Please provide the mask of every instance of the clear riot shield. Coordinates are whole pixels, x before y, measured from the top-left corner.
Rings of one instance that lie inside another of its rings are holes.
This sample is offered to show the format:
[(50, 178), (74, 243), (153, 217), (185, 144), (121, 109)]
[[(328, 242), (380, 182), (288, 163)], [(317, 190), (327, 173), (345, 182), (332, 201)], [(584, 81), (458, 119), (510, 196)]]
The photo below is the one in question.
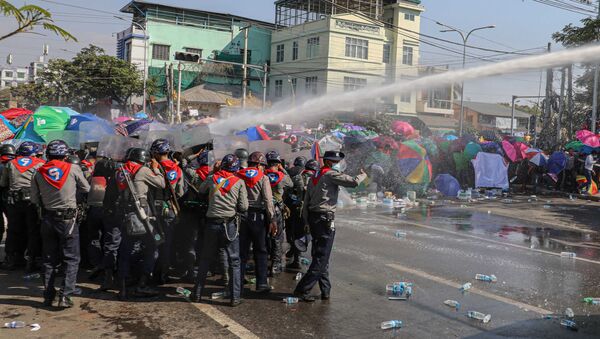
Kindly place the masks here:
[(212, 139), (212, 137), (208, 126), (202, 125), (187, 129), (182, 131), (182, 135), (181, 144), (184, 150), (185, 149), (195, 146), (209, 143)]
[(285, 159), (286, 161), (290, 161), (290, 157), (292, 157), (291, 147), (292, 146), (280, 140), (261, 140), (259, 141), (254, 141), (249, 143), (249, 152), (251, 153), (257, 151), (263, 152), (265, 154), (271, 151), (277, 151), (281, 158)]
[(114, 135), (105, 137), (101, 140), (98, 146), (97, 155), (107, 157), (116, 160), (124, 160), (125, 156), (127, 150), (131, 148), (142, 148), (143, 146), (140, 140), (128, 137), (118, 135)]
[(289, 157), (289, 162), (291, 163), (298, 157), (302, 156), (306, 158), (308, 160), (313, 159), (312, 152), (309, 150), (301, 150), (303, 151), (292, 152), (290, 158)]
[(53, 140), (61, 140), (65, 141), (70, 148), (75, 149), (80, 149), (80, 135), (79, 131), (69, 130), (63, 130), (61, 131), (49, 131), (46, 136), (46, 140), (49, 142)]
[(175, 151), (182, 151), (182, 134), (180, 129), (173, 128), (167, 131), (163, 130), (159, 130), (143, 131), (139, 133), (139, 140), (141, 140), (144, 148), (149, 149), (154, 141), (158, 139), (164, 139), (168, 140), (172, 150)]
[(90, 121), (80, 123), (79, 128), (80, 137), (79, 138), (81, 143), (94, 142), (99, 142), (104, 138), (108, 136), (115, 135), (114, 128), (110, 122), (106, 121)]
[(234, 136), (218, 136), (213, 138), (213, 153), (216, 160), (220, 160), (226, 155), (232, 153), (239, 148), (243, 148), (248, 149), (248, 142), (246, 137)]

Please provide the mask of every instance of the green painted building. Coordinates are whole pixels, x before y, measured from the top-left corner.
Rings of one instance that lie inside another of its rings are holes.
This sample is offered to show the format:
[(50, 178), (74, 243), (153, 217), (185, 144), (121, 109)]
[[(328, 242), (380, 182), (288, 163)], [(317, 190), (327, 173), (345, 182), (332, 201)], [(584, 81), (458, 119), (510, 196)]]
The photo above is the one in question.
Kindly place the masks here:
[[(274, 28), (274, 24), (229, 14), (204, 11), (199, 9), (181, 8), (150, 1), (135, 0), (124, 6), (120, 12), (132, 14), (132, 23), (129, 28), (117, 34), (117, 56), (138, 66), (140, 70), (148, 67), (148, 75), (157, 81), (159, 89), (156, 93), (148, 93), (160, 98), (167, 92), (166, 82), (169, 64), (173, 64), (175, 84), (178, 80), (178, 65), (181, 61), (176, 59), (176, 55), (187, 57), (188, 60), (203, 59), (229, 61), (242, 63), (244, 51), (244, 28), (249, 26), (248, 35), (248, 63), (258, 65), (270, 64), (271, 33)], [(191, 61), (182, 61), (182, 90), (204, 83), (225, 85), (229, 85), (241, 93), (242, 67), (219, 64), (207, 61), (199, 63)], [(253, 95), (260, 97), (262, 92), (261, 73), (251, 70), (248, 76), (248, 87)]]

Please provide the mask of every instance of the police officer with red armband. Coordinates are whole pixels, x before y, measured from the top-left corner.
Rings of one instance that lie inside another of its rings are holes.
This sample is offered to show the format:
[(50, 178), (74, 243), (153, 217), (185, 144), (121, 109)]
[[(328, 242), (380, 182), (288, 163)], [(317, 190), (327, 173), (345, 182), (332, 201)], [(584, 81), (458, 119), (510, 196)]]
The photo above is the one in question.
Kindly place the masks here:
[[(16, 150), (14, 146), (10, 144), (2, 144), (0, 147), (0, 177), (4, 171), (6, 164), (16, 157)], [(7, 197), (8, 187), (0, 187), (0, 242), (3, 237), (5, 230), (5, 222), (3, 214), (7, 214), (6, 208), (8, 201), (8, 195)], [(8, 262), (5, 264), (8, 265)]]
[(267, 162), (265, 155), (261, 152), (254, 152), (249, 155), (248, 162), (249, 167), (239, 170), (237, 175), (245, 181), (248, 197), (248, 211), (247, 215), (243, 217), (240, 232), (241, 280), (245, 280), (245, 267), (249, 257), (249, 252), (251, 243), (253, 249), (256, 277), (256, 291), (260, 293), (271, 291), (267, 281), (268, 264), (267, 233), (277, 232), (277, 225), (272, 222), (274, 213), (273, 198), (269, 179), (264, 172)]
[(239, 249), (239, 214), (247, 213), (248, 205), (247, 193), (244, 181), (235, 174), (240, 168), (239, 158), (232, 154), (228, 154), (222, 160), (220, 164), (216, 164), (214, 172), (202, 184), (199, 190), (201, 194), (208, 194), (208, 208), (206, 216), (206, 226), (199, 265), (198, 273), (191, 300), (195, 302), (200, 302), (210, 263), (218, 258), (220, 248), (226, 250), (228, 260), (230, 281), (227, 290), (231, 298), (231, 306), (238, 306), (241, 302), (241, 279)]
[(309, 303), (315, 300), (309, 293), (317, 282), (321, 291), (321, 299), (326, 300), (330, 299), (331, 284), (329, 280), (329, 261), (335, 234), (334, 219), (338, 197), (339, 187), (357, 187), (367, 176), (363, 169), (355, 178), (342, 173), (345, 165), (341, 162), (345, 156), (342, 152), (334, 151), (327, 151), (324, 155), (324, 165), (309, 181), (304, 198), (303, 215), (309, 226), (312, 237), (312, 262), (307, 272), (302, 278), (295, 288), (294, 295)]
[(282, 272), (282, 264), (284, 236), (284, 212), (287, 208), (284, 204), (283, 197), (285, 191), (292, 189), (294, 185), (289, 175), (283, 167), (281, 158), (277, 151), (269, 151), (266, 155), (268, 166), (266, 173), (269, 179), (273, 195), (275, 211), (274, 216), (272, 221), (276, 223), (277, 227), (277, 231), (271, 233), (270, 242), (271, 267), (270, 274), (275, 275)]
[(40, 226), (35, 207), (31, 204), (30, 191), (32, 177), (39, 167), (43, 165), (44, 161), (34, 156), (38, 149), (38, 145), (29, 141), (24, 141), (17, 150), (17, 157), (6, 164), (6, 167), (0, 178), (0, 186), (8, 188), (8, 196), (6, 208), (8, 223), (6, 250), (8, 261), (7, 269), (14, 269), (18, 263), (22, 261), (26, 250), (26, 259), (27, 263), (26, 272), (31, 273), (37, 269), (36, 262), (41, 256)]
[(79, 166), (72, 165), (64, 161), (68, 155), (69, 149), (66, 143), (61, 140), (54, 140), (47, 145), (46, 154), (48, 162), (41, 166), (34, 175), (31, 185), (31, 201), (42, 208), (42, 218), (41, 231), (45, 271), (44, 276), (44, 306), (51, 306), (55, 297), (56, 292), (54, 287), (56, 275), (61, 266), (64, 272), (64, 279), (59, 295), (58, 307), (68, 308), (74, 306), (70, 296), (75, 292), (76, 279), (80, 260), (79, 235), (79, 227), (76, 223), (77, 217), (77, 208), (76, 193), (81, 192), (88, 192), (90, 187)]

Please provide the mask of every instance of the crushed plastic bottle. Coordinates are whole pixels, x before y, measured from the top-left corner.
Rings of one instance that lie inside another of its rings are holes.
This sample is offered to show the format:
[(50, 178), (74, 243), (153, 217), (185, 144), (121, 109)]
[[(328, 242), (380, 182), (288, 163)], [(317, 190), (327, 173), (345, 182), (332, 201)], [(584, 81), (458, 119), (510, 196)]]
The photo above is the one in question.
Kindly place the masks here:
[(513, 202), (513, 200), (511, 199), (503, 199), (502, 202), (508, 204), (514, 203)]
[(396, 238), (406, 238), (407, 234), (406, 232), (398, 231), (396, 231), (395, 234)]
[[(401, 296), (405, 294), (405, 292), (408, 293), (412, 294), (412, 288), (413, 284), (408, 282), (392, 282), (394, 283), (387, 284), (386, 287), (386, 293), (395, 296)], [(410, 295), (407, 296), (410, 297)]]
[(215, 300), (216, 299), (221, 299), (226, 297), (227, 295), (227, 293), (225, 292), (215, 292), (211, 294), (211, 299)]
[(475, 279), (478, 280), (488, 282), (497, 282), (497, 277), (494, 275), (476, 274)]
[(287, 297), (282, 299), (282, 302), (288, 304), (288, 305), (293, 304), (297, 304), (299, 302), (299, 298), (295, 297)]
[(297, 281), (301, 280), (301, 279), (303, 275), (301, 272), (298, 272), (295, 277), (296, 282)]
[(472, 283), (469, 282), (464, 284), (459, 288), (460, 292), (464, 292), (463, 293), (467, 291), (472, 287)]
[(191, 291), (182, 287), (177, 287), (176, 289), (176, 293), (177, 293), (185, 297), (185, 298), (189, 298), (191, 294)]
[(574, 311), (570, 308), (566, 308), (565, 312), (565, 316), (568, 318), (573, 318), (575, 316)]
[(390, 198), (384, 198), (383, 201), (383, 205), (386, 207), (393, 207), (394, 205), (394, 200)]
[(403, 324), (402, 325), (402, 321), (398, 320), (389, 320), (391, 321), (386, 321), (381, 323), (380, 328), (383, 330), (388, 329), (401, 328)]
[(303, 257), (300, 258), (300, 263), (304, 265), (310, 265), (311, 261), (310, 259)]
[(568, 258), (576, 258), (576, 253), (572, 252), (561, 252), (560, 255), (561, 257)]
[(577, 331), (578, 330), (577, 326), (575, 322), (567, 319), (563, 319), (560, 321), (560, 325), (569, 329), (573, 331)]
[(454, 300), (447, 300), (443, 302), (445, 303), (444, 304), (450, 307), (455, 308), (456, 312), (457, 311), (459, 310), (461, 305), (458, 301)]
[(484, 323), (488, 323), (491, 319), (491, 315), (489, 314), (486, 315), (486, 314), (480, 312), (474, 311), (468, 311), (466, 315), (470, 318), (479, 320), (483, 322)]
[(545, 315), (541, 318), (548, 320), (557, 320), (561, 318), (561, 316), (552, 314), (548, 314), (546, 315)]
[(23, 276), (23, 279), (28, 281), (42, 278), (40, 273), (33, 273), (31, 274), (30, 274)]
[(583, 299), (583, 302), (594, 305), (600, 305), (600, 298), (596, 297), (587, 297)]
[(4, 326), (6, 328), (22, 328), (26, 326), (25, 322), (21, 321), (11, 321), (13, 322), (5, 323)]

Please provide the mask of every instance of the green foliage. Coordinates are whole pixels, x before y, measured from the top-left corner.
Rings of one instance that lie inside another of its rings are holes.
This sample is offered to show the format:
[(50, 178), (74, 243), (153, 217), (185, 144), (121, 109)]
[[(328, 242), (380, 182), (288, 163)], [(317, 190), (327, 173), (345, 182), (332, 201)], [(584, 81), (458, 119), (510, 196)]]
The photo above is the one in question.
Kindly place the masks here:
[(398, 119), (390, 115), (381, 114), (362, 123), (362, 125), (368, 129), (374, 131), (380, 135), (394, 135), (391, 130), (391, 126), (394, 121)]
[(36, 27), (40, 27), (45, 30), (53, 32), (66, 40), (78, 41), (73, 35), (64, 29), (54, 24), (51, 13), (41, 7), (33, 5), (25, 5), (19, 8), (4, 0), (0, 0), (0, 12), (6, 17), (10, 17), (14, 18), (18, 27), (0, 37), (0, 41), (21, 33), (34, 33), (33, 31)]

